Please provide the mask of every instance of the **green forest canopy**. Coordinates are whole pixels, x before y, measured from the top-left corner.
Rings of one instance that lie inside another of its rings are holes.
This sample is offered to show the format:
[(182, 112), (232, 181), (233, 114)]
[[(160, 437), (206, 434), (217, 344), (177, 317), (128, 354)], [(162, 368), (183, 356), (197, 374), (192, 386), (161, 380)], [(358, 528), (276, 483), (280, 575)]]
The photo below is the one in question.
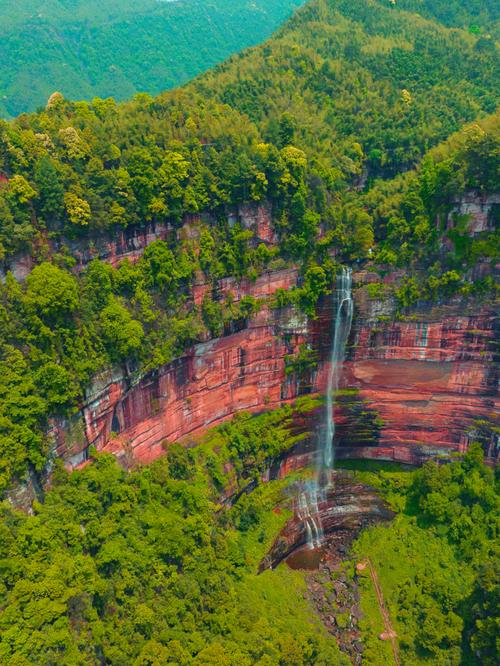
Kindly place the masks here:
[[(500, 626), (498, 524), (500, 504), (498, 489), (498, 475), (482, 463), (482, 451), (479, 444), (473, 444), (463, 460), (440, 465), (428, 461), (421, 470), (411, 472), (392, 469), (388, 466), (359, 462), (360, 466), (370, 470), (358, 474), (364, 481), (379, 488), (398, 513), (393, 523), (369, 529), (362, 534), (353, 549), (358, 558), (370, 558), (378, 573), (393, 624), (398, 636), (401, 663), (407, 666), (431, 665), (436, 666), (494, 666), (498, 660), (498, 638)], [(376, 628), (381, 626), (378, 604), (368, 575), (361, 583), (361, 604), (363, 612), (364, 657), (371, 666), (383, 666), (392, 660), (392, 654), (382, 646)]]
[[(291, 407), (257, 417), (241, 414), (234, 421), (213, 430), (194, 450), (172, 445), (166, 458), (126, 474), (112, 456), (98, 456), (89, 467), (69, 475), (58, 465), (44, 503), (35, 502), (33, 516), (15, 511), (5, 502), (0, 508), (0, 661), (6, 664), (143, 666), (221, 666), (344, 666), (350, 662), (339, 651), (304, 595), (303, 575), (284, 566), (257, 576), (258, 565), (290, 513), (272, 510), (286, 498), (284, 481), (265, 483), (249, 494), (242, 493), (232, 507), (221, 510), (220, 499), (226, 488), (239, 489), (261, 474), (269, 457), (289, 448), (295, 441), (289, 430)], [(440, 466), (430, 463), (417, 472), (385, 471), (383, 465), (359, 477), (378, 487), (399, 514), (393, 524), (375, 528), (362, 535), (354, 550), (359, 558), (371, 557), (377, 567), (399, 637), (402, 663), (413, 666), (494, 665), (498, 630), (498, 574), (495, 554), (500, 502), (492, 471), (483, 465), (481, 447), (473, 446), (463, 461)], [(374, 666), (386, 664), (384, 649), (373, 629), (380, 621), (378, 605), (371, 606), (372, 587), (360, 581), (364, 616), (361, 627), (366, 659)]]
[(291, 407), (253, 419), (242, 413), (235, 421), (213, 431), (192, 451), (174, 444), (164, 459), (130, 474), (119, 468), (113, 456), (99, 456), (88, 469), (69, 475), (58, 467), (53, 476), (53, 487), (42, 504), (35, 502), (35, 513), (31, 518), (0, 503), (0, 660), (1, 664), (76, 666), (106, 664), (117, 666), (222, 666), (268, 666), (312, 663), (322, 666), (347, 666), (347, 662), (303, 597), (304, 583), (300, 575), (284, 568), (279, 572), (257, 576), (258, 564), (289, 515), (288, 509), (278, 515), (272, 511), (283, 495), (284, 482), (270, 483), (241, 498), (233, 508), (221, 511), (220, 501), (227, 488), (242, 488), (265, 467), (266, 459), (292, 446), (296, 440), (288, 430)]

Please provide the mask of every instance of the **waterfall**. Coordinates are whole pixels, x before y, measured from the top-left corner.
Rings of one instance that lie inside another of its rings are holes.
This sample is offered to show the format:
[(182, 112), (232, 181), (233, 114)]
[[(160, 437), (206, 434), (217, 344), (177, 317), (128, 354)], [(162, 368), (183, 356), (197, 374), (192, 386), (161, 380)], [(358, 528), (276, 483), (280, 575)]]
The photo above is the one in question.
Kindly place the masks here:
[(306, 529), (307, 543), (310, 550), (320, 546), (323, 533), (318, 506), (318, 498), (317, 485), (314, 481), (306, 485), (298, 497), (297, 508), (297, 514), (300, 520), (304, 523)]
[(334, 441), (335, 433), (334, 407), (335, 397), (337, 391), (345, 354), (345, 349), (351, 328), (353, 315), (352, 284), (352, 273), (350, 268), (343, 268), (337, 279), (336, 302), (336, 310), (326, 393), (326, 414), (324, 435), (321, 439), (318, 475), (320, 486), (329, 485), (331, 478), (331, 471), (334, 465), (335, 453)]
[(351, 328), (353, 315), (352, 284), (352, 274), (350, 268), (343, 268), (337, 279), (335, 298), (335, 315), (327, 380), (325, 424), (320, 433), (317, 463), (314, 479), (302, 489), (299, 495), (297, 505), (297, 514), (299, 518), (305, 525), (308, 547), (312, 549), (321, 545), (321, 540), (323, 532), (318, 502), (326, 500), (326, 490), (331, 486), (332, 474), (335, 458), (335, 432), (334, 409), (335, 395), (338, 390), (338, 386), (345, 354), (345, 349)]

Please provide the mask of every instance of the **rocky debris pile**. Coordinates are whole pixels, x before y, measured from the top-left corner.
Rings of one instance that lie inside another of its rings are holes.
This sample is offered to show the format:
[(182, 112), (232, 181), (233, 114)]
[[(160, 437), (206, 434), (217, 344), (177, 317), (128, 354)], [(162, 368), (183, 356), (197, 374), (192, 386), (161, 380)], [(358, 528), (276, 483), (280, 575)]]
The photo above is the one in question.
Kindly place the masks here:
[(335, 637), (341, 650), (349, 656), (353, 665), (358, 666), (362, 663), (362, 653), (363, 649), (359, 624), (361, 616), (360, 599), (357, 578), (353, 571), (352, 562), (339, 563), (338, 558), (339, 554), (335, 544), (325, 546), (325, 553), (318, 570), (306, 574), (307, 588), (307, 594), (315, 607), (328, 631)]

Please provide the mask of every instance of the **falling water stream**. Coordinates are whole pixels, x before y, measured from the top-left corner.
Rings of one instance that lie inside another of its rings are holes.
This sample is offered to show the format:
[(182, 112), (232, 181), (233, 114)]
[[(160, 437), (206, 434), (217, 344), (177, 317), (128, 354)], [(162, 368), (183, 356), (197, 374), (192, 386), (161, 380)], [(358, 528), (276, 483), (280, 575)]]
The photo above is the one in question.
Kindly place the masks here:
[(352, 276), (351, 269), (343, 268), (337, 279), (336, 301), (337, 305), (328, 376), (326, 396), (326, 424), (324, 437), (322, 438), (319, 463), (321, 467), (318, 471), (318, 477), (325, 477), (320, 479), (320, 484), (323, 488), (331, 483), (331, 472), (333, 468), (335, 456), (334, 440), (335, 436), (335, 423), (333, 409), (344, 359), (347, 341), (351, 329), (353, 314), (352, 285)]
[(352, 274), (350, 268), (343, 268), (337, 279), (335, 298), (335, 316), (326, 393), (326, 405), (325, 424), (320, 434), (316, 468), (314, 478), (303, 486), (297, 501), (297, 514), (305, 526), (308, 546), (311, 550), (320, 546), (323, 534), (323, 530), (320, 513), (318, 507), (318, 502), (326, 500), (326, 492), (331, 486), (333, 479), (332, 475), (335, 459), (335, 434), (334, 405), (345, 354), (346, 345), (351, 328), (353, 315), (352, 284)]

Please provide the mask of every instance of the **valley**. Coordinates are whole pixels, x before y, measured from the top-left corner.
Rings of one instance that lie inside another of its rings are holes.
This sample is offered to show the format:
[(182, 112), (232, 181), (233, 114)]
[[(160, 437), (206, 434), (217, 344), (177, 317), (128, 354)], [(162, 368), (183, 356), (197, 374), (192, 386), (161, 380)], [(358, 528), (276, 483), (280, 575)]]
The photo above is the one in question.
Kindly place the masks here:
[[(162, 92), (156, 97), (104, 84), (103, 98), (88, 94), (80, 76), (78, 102), (70, 90), (52, 94), (44, 107), (0, 124), (0, 663), (49, 665), (306, 666), (384, 665), (491, 666), (496, 663), (498, 564), (498, 254), (500, 123), (498, 108), (498, 12), (492, 3), (397, 0), (313, 0), (304, 4), (268, 41), (234, 55), (175, 90), (160, 72)], [(75, 15), (91, 30), (114, 25), (116, 8), (80, 2)], [(150, 61), (129, 47), (129, 57), (151, 75), (162, 58), (153, 48)], [(221, 14), (262, 40), (236, 9)], [(27, 18), (10, 5), (13, 31)], [(180, 50), (186, 81), (196, 74)], [(50, 10), (65, 21), (68, 9), (59, 2)], [(218, 62), (247, 44), (228, 45)], [(201, 47), (198, 54), (206, 67), (215, 64)], [(157, 14), (179, 10), (155, 5)]]
[(73, 99), (92, 99), (99, 96), (125, 100), (139, 93), (155, 95), (166, 89), (179, 86), (232, 54), (265, 39), (301, 4), (301, 0), (272, 0), (249, 3), (242, 0), (181, 0), (167, 2), (159, 0), (111, 0), (93, 1), (71, 0), (63, 2), (42, 0), (4, 0), (0, 8), (0, 57), (2, 64), (0, 75), (0, 117), (11, 117), (44, 106), (52, 93), (58, 91)]

